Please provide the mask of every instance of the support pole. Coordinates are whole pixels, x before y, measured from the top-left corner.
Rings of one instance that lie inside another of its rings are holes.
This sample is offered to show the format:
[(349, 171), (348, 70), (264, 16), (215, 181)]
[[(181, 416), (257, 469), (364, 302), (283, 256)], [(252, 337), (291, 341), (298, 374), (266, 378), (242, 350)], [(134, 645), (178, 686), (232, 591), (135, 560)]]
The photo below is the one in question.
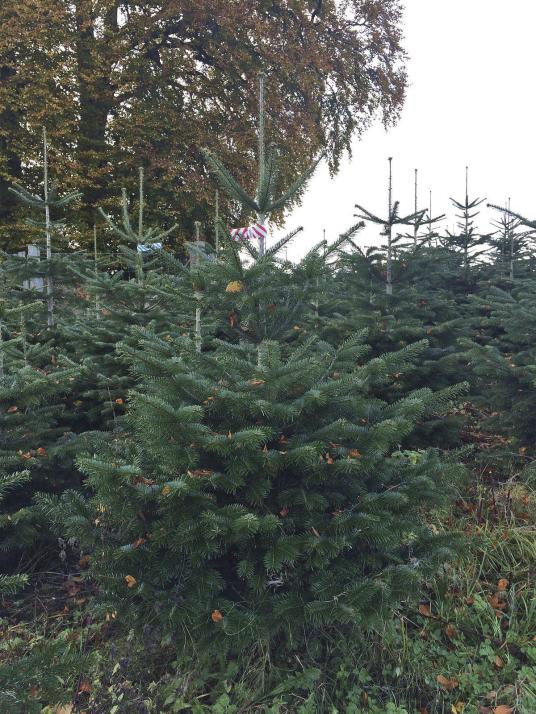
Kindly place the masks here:
[(388, 197), (388, 223), (386, 227), (387, 229), (387, 255), (386, 278), (386, 294), (390, 296), (393, 292), (392, 281), (392, 204), (392, 157), (388, 157), (389, 165), (389, 174)]
[[(201, 291), (195, 290), (195, 297), (198, 304), (195, 313), (195, 334), (194, 339), (197, 352), (201, 352), (202, 343), (201, 326), (201, 308), (199, 304), (202, 296)], [(198, 265), (198, 256), (197, 251), (200, 238), (200, 228), (201, 224), (199, 221), (195, 221), (195, 236), (196, 244), (195, 259), (191, 265), (193, 267)]]
[(46, 127), (43, 127), (43, 146), (44, 168), (44, 192), (45, 214), (46, 257), (48, 262), (46, 283), (47, 305), (47, 325), (50, 330), (54, 325), (54, 310), (53, 287), (53, 280), (51, 274), (51, 267), (50, 263), (52, 254), (51, 245), (51, 225), (49, 199), (48, 155), (48, 148)]

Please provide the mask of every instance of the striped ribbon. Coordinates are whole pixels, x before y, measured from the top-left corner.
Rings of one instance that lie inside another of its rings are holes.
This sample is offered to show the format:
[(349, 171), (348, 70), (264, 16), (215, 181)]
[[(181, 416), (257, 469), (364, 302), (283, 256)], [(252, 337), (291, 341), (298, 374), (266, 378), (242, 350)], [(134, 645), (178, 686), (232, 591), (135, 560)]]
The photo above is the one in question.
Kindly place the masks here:
[(151, 252), (155, 250), (162, 250), (162, 242), (157, 242), (150, 244), (137, 244), (137, 253), (146, 253)]
[(250, 226), (232, 229), (230, 231), (232, 239), (236, 240), (241, 239), (257, 239), (266, 238), (267, 234), (267, 228), (263, 225), (259, 223), (255, 223)]

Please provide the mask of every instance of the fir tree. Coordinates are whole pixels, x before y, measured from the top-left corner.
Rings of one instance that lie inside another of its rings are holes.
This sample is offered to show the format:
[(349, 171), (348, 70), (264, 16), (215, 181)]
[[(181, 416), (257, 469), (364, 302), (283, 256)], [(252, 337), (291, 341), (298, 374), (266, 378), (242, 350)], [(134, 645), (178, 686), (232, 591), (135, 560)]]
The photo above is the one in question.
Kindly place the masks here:
[(458, 220), (457, 226), (460, 232), (454, 233), (447, 231), (445, 236), (440, 239), (441, 244), (450, 250), (459, 253), (463, 256), (463, 267), (466, 278), (468, 278), (471, 265), (482, 255), (486, 253), (487, 236), (479, 233), (474, 220), (480, 212), (474, 211), (486, 200), (481, 198), (469, 199), (468, 182), (468, 167), (466, 167), (465, 180), (465, 197), (463, 202), (451, 198), (452, 205), (460, 212), (457, 216)]
[(213, 352), (199, 354), (191, 340), (183, 338), (170, 345), (147, 333), (136, 348), (124, 348), (144, 386), (133, 395), (129, 418), (133, 439), (112, 444), (110, 454), (80, 461), (99, 507), (98, 527), (93, 534), (89, 521), (81, 530), (78, 516), (75, 527), (99, 543), (93, 559), (93, 574), (101, 583), (105, 607), (121, 608), (137, 618), (156, 617), (186, 645), (190, 638), (203, 645), (217, 641), (233, 650), (260, 642), (299, 643), (305, 634), (345, 623), (369, 624), (416, 589), (418, 581), (449, 554), (449, 544), (433, 535), (418, 511), (445, 502), (456, 479), (457, 468), (441, 465), (435, 453), (398, 451), (417, 423), (442, 408), (457, 394), (456, 390), (437, 396), (425, 388), (390, 406), (374, 396), (374, 389), (416, 358), (422, 344), (367, 362), (361, 334), (335, 350), (314, 339), (284, 355), (281, 346), (272, 342), (240, 347), (222, 344)]
[[(137, 328), (138, 341), (124, 340), (118, 349), (135, 377), (124, 425), (128, 428), (79, 461), (92, 495), (89, 503), (74, 492), (48, 502), (49, 512), (92, 549), (92, 574), (101, 585), (101, 604), (141, 622), (154, 618), (183, 647), (221, 647), (223, 652), (251, 647), (301, 646), (307, 633), (325, 637), (332, 627), (371, 625), (416, 590), (419, 580), (450, 555), (452, 543), (433, 534), (425, 516), (426, 509), (447, 502), (459, 476), (459, 467), (440, 462), (438, 452), (405, 450), (416, 427), (447, 408), (462, 392), (457, 386), (436, 394), (425, 388), (406, 393), (402, 399), (384, 400), (380, 395), (426, 348), (425, 341), (368, 360), (363, 330), (336, 347), (316, 338), (296, 338), (271, 318), (272, 301), (289, 299), (278, 317), (295, 310), (309, 318), (328, 250), (320, 259), (317, 246), (306, 260), (295, 284), (277, 254), (289, 236), (270, 248), (234, 241), (226, 230), (216, 259), (197, 252), (190, 270), (196, 309), (203, 309), (202, 350), (198, 330), (164, 338), (156, 330)], [(261, 79), (259, 133), (259, 183), (253, 200), (214, 157), (206, 157), (225, 187), (264, 223), (271, 211), (284, 204), (292, 190), (276, 201), (276, 150), (264, 157), (263, 92)], [(240, 308), (240, 320), (230, 326), (226, 315), (231, 303)], [(350, 240), (356, 226), (336, 242), (335, 250)], [(391, 224), (399, 220), (395, 206), (388, 217)], [(229, 334), (238, 325), (247, 329)]]
[(78, 261), (73, 271), (78, 279), (83, 300), (75, 313), (61, 321), (61, 333), (64, 349), (81, 367), (74, 407), (77, 430), (96, 429), (115, 424), (124, 412), (125, 399), (133, 380), (119, 360), (115, 344), (127, 338), (132, 326), (150, 326), (164, 335), (179, 328), (181, 323), (181, 296), (177, 295), (177, 275), (185, 276), (186, 272), (183, 266), (166, 251), (164, 242), (176, 227), (165, 230), (145, 225), (147, 209), (144, 196), (144, 172), (140, 167), (136, 227), (129, 214), (129, 205), (126, 189), (122, 190), (121, 205), (122, 220), (120, 226), (108, 215), (101, 211), (108, 227), (121, 239), (117, 256), (100, 255), (97, 245), (97, 228), (94, 229), (94, 260)]
[(46, 274), (45, 278), (47, 302), (47, 323), (49, 328), (54, 327), (54, 310), (53, 277), (56, 264), (52, 259), (52, 240), (54, 233), (62, 224), (62, 220), (52, 220), (51, 212), (65, 207), (75, 200), (81, 195), (77, 192), (72, 192), (59, 197), (56, 186), (49, 183), (48, 146), (46, 128), (43, 128), (43, 198), (33, 194), (17, 184), (10, 189), (24, 204), (44, 214), (44, 219), (36, 221), (29, 219), (28, 223), (44, 231), (46, 255)]
[(510, 281), (514, 280), (516, 263), (520, 268), (530, 253), (529, 249), (530, 239), (534, 233), (534, 229), (530, 228), (524, 231), (518, 230), (523, 224), (519, 218), (510, 212), (510, 198), (507, 207), (501, 208), (493, 204), (486, 205), (502, 212), (500, 218), (494, 221), (495, 233), (487, 237), (487, 241), (491, 247), (491, 254), (494, 258), (496, 264), (499, 268), (501, 277), (507, 277)]
[[(215, 155), (207, 149), (203, 149), (207, 163), (218, 179), (225, 191), (247, 211), (255, 213), (257, 222), (260, 226), (264, 228), (272, 213), (282, 209), (301, 191), (323, 157), (323, 153), (285, 192), (277, 196), (278, 185), (280, 176), (280, 160), (279, 151), (275, 143), (266, 148), (265, 125), (265, 100), (264, 91), (265, 77), (261, 74), (259, 81), (258, 142), (258, 152), (257, 156), (258, 176), (255, 197), (250, 196), (240, 183), (232, 175)], [(259, 239), (259, 256), (263, 256), (266, 251), (265, 236)]]
[[(75, 379), (76, 371), (72, 366), (55, 367), (49, 372), (28, 365), (18, 368), (8, 368), (0, 382), (0, 471), (5, 488), (0, 507), (0, 527), (2, 531), (2, 553), (0, 567), (12, 569), (31, 554), (32, 558), (40, 557), (35, 548), (49, 541), (50, 533), (33, 502), (36, 492), (61, 493), (64, 489), (76, 487), (80, 480), (73, 465), (73, 459), (78, 445), (75, 435), (71, 432), (65, 399)], [(25, 489), (16, 488), (24, 483)]]
[(360, 219), (384, 226), (384, 231), (382, 235), (386, 236), (387, 242), (385, 248), (386, 257), (385, 262), (385, 291), (388, 296), (393, 295), (393, 262), (395, 243), (401, 238), (393, 236), (393, 226), (398, 225), (421, 225), (425, 211), (419, 211), (403, 216), (399, 216), (399, 201), (393, 203), (392, 184), (392, 157), (389, 157), (388, 209), (387, 218), (382, 218), (370, 212), (358, 204), (355, 206), (361, 213), (357, 215)]

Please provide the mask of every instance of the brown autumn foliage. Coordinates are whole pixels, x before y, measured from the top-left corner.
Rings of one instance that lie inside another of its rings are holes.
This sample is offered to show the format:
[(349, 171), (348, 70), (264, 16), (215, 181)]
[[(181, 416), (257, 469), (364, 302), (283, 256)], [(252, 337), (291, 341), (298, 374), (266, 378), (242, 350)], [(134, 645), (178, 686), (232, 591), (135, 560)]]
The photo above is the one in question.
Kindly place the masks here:
[[(38, 191), (41, 127), (46, 124), (51, 142), (51, 173), (59, 178), (63, 188), (83, 191), (82, 210), (76, 212), (82, 239), (89, 239), (88, 226), (93, 222), (95, 205), (115, 211), (120, 187), (125, 184), (133, 196), (139, 164), (146, 166), (149, 218), (167, 225), (179, 222), (179, 236), (191, 233), (194, 219), (207, 222), (212, 214), (215, 184), (200, 160), (199, 147), (213, 148), (249, 189), (256, 179), (253, 153), (256, 110), (256, 79), (260, 70), (267, 73), (268, 134), (283, 150), (281, 186), (288, 185), (325, 146), (334, 171), (353, 134), (361, 132), (378, 112), (386, 123), (395, 120), (402, 105), (406, 83), (401, 31), (401, 0), (193, 0), (139, 0), (1, 0), (0, 17), (0, 236), (24, 240), (24, 234), (9, 225), (19, 213), (6, 189), (14, 178)], [(236, 218), (237, 207), (223, 205), (225, 216)]]

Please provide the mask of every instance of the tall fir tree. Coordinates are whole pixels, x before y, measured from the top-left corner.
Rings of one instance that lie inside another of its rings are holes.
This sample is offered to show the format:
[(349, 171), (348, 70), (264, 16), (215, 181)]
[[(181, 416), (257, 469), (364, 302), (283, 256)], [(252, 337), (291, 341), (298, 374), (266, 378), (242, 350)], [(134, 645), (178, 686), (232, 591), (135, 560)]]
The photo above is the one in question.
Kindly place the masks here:
[[(245, 648), (301, 647), (307, 637), (323, 637), (335, 627), (368, 627), (417, 590), (419, 581), (452, 554), (453, 541), (433, 533), (425, 510), (448, 502), (460, 474), (459, 466), (442, 462), (435, 450), (414, 451), (404, 448), (417, 424), (443, 412), (464, 390), (454, 386), (436, 394), (426, 387), (388, 401), (378, 395), (427, 348), (424, 341), (369, 360), (363, 330), (334, 347), (316, 337), (296, 339), (270, 323), (272, 290), (286, 287), (286, 274), (276, 255), (289, 237), (268, 249), (261, 233), (259, 250), (244, 238), (235, 242), (228, 231), (216, 260), (195, 260), (191, 276), (210, 314), (219, 290), (219, 299), (243, 300), (241, 311), (247, 318), (245, 335), (222, 339), (217, 333), (217, 323), (228, 324), (215, 309), (213, 338), (201, 344), (188, 333), (164, 339), (152, 329), (137, 328), (138, 342), (126, 340), (118, 348), (136, 377), (126, 417), (128, 429), (79, 461), (92, 494), (89, 503), (74, 493), (48, 503), (52, 515), (63, 513), (67, 535), (76, 530), (85, 547), (92, 549), (91, 572), (100, 584), (102, 605), (140, 623), (155, 620), (183, 651), (193, 643), (201, 651), (211, 649), (238, 654)], [(214, 157), (206, 156), (224, 185), (254, 211), (261, 227), (278, 201), (274, 201), (276, 152), (264, 161), (262, 119), (259, 124), (259, 184), (255, 200), (250, 198)], [(318, 293), (315, 266), (302, 284), (305, 300), (295, 301), (310, 307)], [(336, 245), (351, 239), (352, 228)]]

